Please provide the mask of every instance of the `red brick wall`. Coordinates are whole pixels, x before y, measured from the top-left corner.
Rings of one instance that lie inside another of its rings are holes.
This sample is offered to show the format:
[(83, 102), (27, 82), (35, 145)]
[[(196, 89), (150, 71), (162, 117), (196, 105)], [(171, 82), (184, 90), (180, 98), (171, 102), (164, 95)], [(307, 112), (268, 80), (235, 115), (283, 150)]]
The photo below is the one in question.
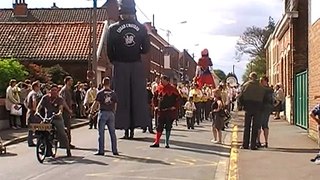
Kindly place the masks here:
[[(309, 34), (309, 68), (308, 72), (309, 82), (309, 112), (318, 102), (319, 104), (320, 100), (319, 99), (315, 100), (314, 97), (316, 95), (320, 95), (320, 73), (319, 69), (320, 59), (320, 53), (319, 49), (320, 45), (320, 20), (316, 21), (311, 27), (310, 25)], [(316, 122), (309, 118), (309, 133), (312, 137), (317, 138), (317, 132), (316, 128), (317, 126)]]

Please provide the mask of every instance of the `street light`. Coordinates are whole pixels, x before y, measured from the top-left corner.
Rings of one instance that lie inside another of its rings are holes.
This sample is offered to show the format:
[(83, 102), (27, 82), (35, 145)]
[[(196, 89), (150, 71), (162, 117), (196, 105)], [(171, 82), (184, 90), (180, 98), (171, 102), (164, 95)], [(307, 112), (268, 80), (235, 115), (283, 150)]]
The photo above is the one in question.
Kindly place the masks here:
[[(161, 30), (166, 32), (167, 40), (169, 44), (170, 40), (169, 42), (170, 39), (170, 35), (172, 34), (172, 31), (168, 29), (158, 28)], [(183, 21), (182, 21), (176, 24), (185, 24), (188, 22), (185, 20)]]

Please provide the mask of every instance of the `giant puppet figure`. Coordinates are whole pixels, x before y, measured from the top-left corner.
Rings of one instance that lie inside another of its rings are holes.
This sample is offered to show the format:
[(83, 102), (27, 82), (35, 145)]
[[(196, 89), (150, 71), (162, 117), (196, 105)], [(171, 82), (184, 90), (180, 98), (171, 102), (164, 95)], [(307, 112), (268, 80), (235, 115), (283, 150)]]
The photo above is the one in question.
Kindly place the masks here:
[(215, 78), (214, 74), (210, 71), (210, 67), (213, 65), (207, 49), (204, 49), (201, 53), (201, 57), (198, 62), (196, 70), (196, 74), (194, 80), (199, 86), (201, 88), (204, 84), (211, 85), (213, 89), (214, 88), (216, 87), (216, 83), (214, 78)]
[(113, 78), (114, 82), (114, 89), (118, 97), (117, 110), (115, 116), (115, 125), (116, 129), (125, 129), (124, 139), (132, 139), (134, 135), (134, 128), (140, 127), (145, 128), (150, 125), (150, 119), (148, 111), (146, 84), (146, 78), (144, 72), (144, 66), (141, 58), (141, 54), (146, 54), (150, 48), (150, 43), (149, 36), (145, 27), (136, 20), (136, 12), (134, 0), (119, 0), (119, 5), (120, 21), (110, 26), (108, 30), (107, 39), (107, 53), (110, 60), (114, 67), (114, 74)]

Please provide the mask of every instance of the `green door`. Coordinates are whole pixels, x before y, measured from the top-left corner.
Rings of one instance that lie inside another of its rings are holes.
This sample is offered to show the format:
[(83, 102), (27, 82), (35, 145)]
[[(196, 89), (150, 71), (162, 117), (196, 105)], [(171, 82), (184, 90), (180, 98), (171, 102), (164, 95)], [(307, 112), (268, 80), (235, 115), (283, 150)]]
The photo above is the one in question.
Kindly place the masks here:
[(308, 128), (308, 90), (307, 75), (307, 71), (305, 71), (300, 73), (295, 76), (294, 91), (294, 121), (296, 125), (306, 129)]

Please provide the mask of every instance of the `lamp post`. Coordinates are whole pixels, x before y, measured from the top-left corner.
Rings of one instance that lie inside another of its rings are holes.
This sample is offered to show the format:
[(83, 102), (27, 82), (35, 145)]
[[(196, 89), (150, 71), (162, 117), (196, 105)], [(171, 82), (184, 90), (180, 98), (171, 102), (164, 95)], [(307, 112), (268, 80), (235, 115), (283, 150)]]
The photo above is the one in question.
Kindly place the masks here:
[(94, 80), (96, 85), (98, 86), (97, 74), (97, 62), (98, 64), (97, 55), (97, 0), (93, 0), (93, 33), (92, 31), (93, 35), (92, 34), (93, 39), (92, 44), (93, 42), (93, 51), (92, 56), (93, 54), (92, 61), (93, 61), (92, 64), (94, 75)]
[[(159, 28), (161, 30), (166, 32), (167, 40), (169, 44), (170, 41), (170, 35), (172, 34), (171, 30), (167, 29)], [(185, 20), (183, 21), (182, 21), (176, 24), (185, 24), (188, 22)]]

